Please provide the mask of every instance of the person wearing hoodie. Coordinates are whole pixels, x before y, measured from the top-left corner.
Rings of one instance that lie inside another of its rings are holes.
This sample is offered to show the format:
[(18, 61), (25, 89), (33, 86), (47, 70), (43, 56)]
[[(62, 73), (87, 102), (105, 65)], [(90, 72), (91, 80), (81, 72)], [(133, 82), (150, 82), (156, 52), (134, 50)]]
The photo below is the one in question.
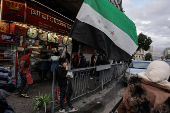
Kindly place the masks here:
[(129, 79), (128, 87), (127, 87), (121, 103), (118, 108), (118, 113), (170, 113), (170, 82), (168, 82), (168, 79), (170, 75), (170, 66), (166, 63), (162, 61), (152, 61), (147, 68), (147, 72), (146, 73), (144, 72), (139, 73), (138, 76), (134, 76)]
[[(64, 108), (64, 99), (66, 95), (66, 91), (68, 79), (70, 76), (67, 76), (68, 69), (67, 62), (65, 58), (60, 58), (59, 61), (59, 67), (57, 68), (56, 75), (57, 81), (60, 88), (60, 108), (59, 112), (66, 112)], [(69, 108), (69, 112), (73, 112), (79, 110), (77, 109), (72, 106), (70, 97), (67, 97), (67, 101)]]

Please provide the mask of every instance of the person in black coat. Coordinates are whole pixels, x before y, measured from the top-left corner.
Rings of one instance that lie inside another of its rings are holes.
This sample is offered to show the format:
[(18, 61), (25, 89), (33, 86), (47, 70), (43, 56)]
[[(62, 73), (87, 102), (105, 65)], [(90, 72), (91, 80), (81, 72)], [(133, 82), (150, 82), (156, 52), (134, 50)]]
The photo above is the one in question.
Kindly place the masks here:
[[(68, 68), (66, 59), (64, 58), (60, 58), (59, 61), (59, 67), (57, 68), (56, 75), (57, 81), (60, 88), (60, 108), (59, 112), (65, 112), (64, 105), (64, 99), (66, 95), (67, 83), (67, 79), (71, 77), (69, 76), (67, 76), (67, 72)], [(76, 109), (72, 106), (70, 97), (67, 97), (67, 101), (69, 108), (69, 112), (77, 111), (77, 109)]]
[(110, 64), (109, 60), (108, 60), (104, 54), (103, 53), (102, 63), (100, 64), (105, 65)]
[(80, 59), (78, 67), (81, 68), (85, 68), (86, 66), (86, 59), (83, 55), (82, 53), (78, 54), (80, 55)]

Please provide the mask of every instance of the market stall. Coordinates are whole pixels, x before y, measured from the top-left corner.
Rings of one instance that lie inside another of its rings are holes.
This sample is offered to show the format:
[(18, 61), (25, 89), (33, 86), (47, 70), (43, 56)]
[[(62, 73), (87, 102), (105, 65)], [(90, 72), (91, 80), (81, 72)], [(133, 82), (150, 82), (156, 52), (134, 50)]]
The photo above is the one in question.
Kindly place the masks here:
[[(69, 33), (73, 23), (67, 19), (65, 17), (53, 12), (51, 12), (45, 9), (45, 7), (41, 6), (41, 8), (34, 5), (25, 1), (17, 0), (1, 0), (1, 11), (0, 20), (3, 24), (0, 25), (0, 30), (16, 36), (18, 41), (17, 44), (16, 48), (16, 52), (18, 55), (17, 59), (19, 59), (24, 53), (25, 55), (25, 50), (30, 49), (33, 51), (33, 52), (30, 59), (31, 63), (30, 70), (33, 77), (33, 80), (39, 80), (41, 79), (42, 71), (44, 74), (44, 67), (41, 65), (47, 64), (49, 69), (51, 64), (51, 62), (50, 58), (54, 55), (54, 53), (61, 49), (66, 45), (67, 50), (65, 51), (71, 52), (72, 42), (72, 38), (67, 36)], [(15, 77), (18, 78), (18, 83), (20, 80), (19, 76), (17, 77), (18, 73)], [(46, 72), (48, 77), (49, 73), (50, 72)]]

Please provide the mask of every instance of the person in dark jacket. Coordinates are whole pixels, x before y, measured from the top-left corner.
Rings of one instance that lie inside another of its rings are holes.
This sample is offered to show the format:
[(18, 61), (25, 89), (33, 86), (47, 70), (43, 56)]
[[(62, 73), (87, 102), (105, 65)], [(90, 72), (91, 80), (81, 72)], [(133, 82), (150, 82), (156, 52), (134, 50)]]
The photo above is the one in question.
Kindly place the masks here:
[(110, 64), (109, 60), (108, 60), (104, 54), (103, 53), (102, 62), (101, 64), (104, 65)]
[[(64, 58), (60, 58), (59, 61), (59, 67), (57, 69), (56, 76), (58, 84), (60, 88), (60, 108), (59, 112), (65, 112), (64, 105), (64, 99), (66, 95), (67, 81), (67, 79), (71, 76), (67, 76), (67, 72), (68, 68), (66, 59)], [(77, 109), (76, 109), (72, 106), (70, 97), (67, 97), (67, 101), (69, 108), (69, 112), (73, 112), (79, 110)]]
[(78, 67), (81, 68), (85, 68), (86, 66), (86, 59), (83, 55), (82, 53), (78, 54), (80, 55), (80, 58)]
[(91, 57), (90, 61), (90, 65), (91, 67), (95, 66), (95, 55), (94, 53)]
[(96, 66), (98, 66), (102, 64), (102, 60), (100, 55), (97, 56)]

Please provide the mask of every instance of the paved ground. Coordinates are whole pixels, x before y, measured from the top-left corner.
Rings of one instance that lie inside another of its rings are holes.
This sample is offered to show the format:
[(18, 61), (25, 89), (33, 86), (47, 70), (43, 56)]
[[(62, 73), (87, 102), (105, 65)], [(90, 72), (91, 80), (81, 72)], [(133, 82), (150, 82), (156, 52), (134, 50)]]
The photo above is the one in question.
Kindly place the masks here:
[(122, 86), (122, 83), (118, 83), (117, 85), (106, 94), (102, 97), (99, 98), (95, 100), (89, 104), (88, 104), (82, 108), (80, 109), (79, 113), (109, 113), (113, 108), (119, 101), (123, 95), (125, 90), (124, 86)]
[(29, 98), (17, 97), (17, 95), (14, 95), (17, 93), (13, 93), (13, 95), (11, 95), (11, 96), (7, 98), (8, 103), (11, 105), (16, 113), (33, 113), (33, 110), (32, 99), (39, 95), (39, 91), (40, 93), (44, 93), (51, 94), (52, 82), (50, 81), (45, 81), (47, 82), (38, 83), (32, 86), (31, 87), (28, 91), (28, 93), (27, 94), (31, 97)]
[[(79, 109), (80, 110), (75, 113), (109, 113), (113, 108), (119, 101), (123, 95), (125, 90), (125, 88), (122, 82), (121, 81), (117, 83), (117, 80), (113, 80), (111, 83), (107, 84), (104, 88), (105, 89), (101, 91), (101, 89), (98, 90), (92, 94), (90, 94), (73, 101), (73, 105), (74, 107)], [(58, 113), (59, 108), (56, 108), (55, 110), (56, 112), (54, 113)], [(66, 110), (68, 110), (68, 107), (66, 107)]]
[[(111, 82), (106, 85), (105, 86), (103, 90), (99, 89), (97, 91), (87, 94), (84, 96), (79, 98), (72, 101), (74, 107), (78, 108), (80, 110), (76, 113), (109, 113), (111, 110), (124, 94), (124, 88), (121, 84), (123, 83), (119, 82), (117, 85), (117, 80), (112, 80)], [(7, 98), (8, 103), (12, 106), (16, 113), (35, 113), (33, 110), (32, 99), (36, 97), (39, 93), (44, 93), (51, 94), (52, 82), (50, 81), (44, 81), (46, 82), (38, 83), (37, 83), (30, 88), (27, 94), (30, 95), (31, 98), (27, 98), (17, 97), (14, 92), (14, 94)], [(56, 106), (55, 111), (56, 113), (60, 109), (57, 107)], [(49, 109), (50, 111), (50, 107), (49, 105)], [(58, 104), (54, 105), (57, 106), (57, 105)], [(67, 107), (66, 109), (68, 109)]]

